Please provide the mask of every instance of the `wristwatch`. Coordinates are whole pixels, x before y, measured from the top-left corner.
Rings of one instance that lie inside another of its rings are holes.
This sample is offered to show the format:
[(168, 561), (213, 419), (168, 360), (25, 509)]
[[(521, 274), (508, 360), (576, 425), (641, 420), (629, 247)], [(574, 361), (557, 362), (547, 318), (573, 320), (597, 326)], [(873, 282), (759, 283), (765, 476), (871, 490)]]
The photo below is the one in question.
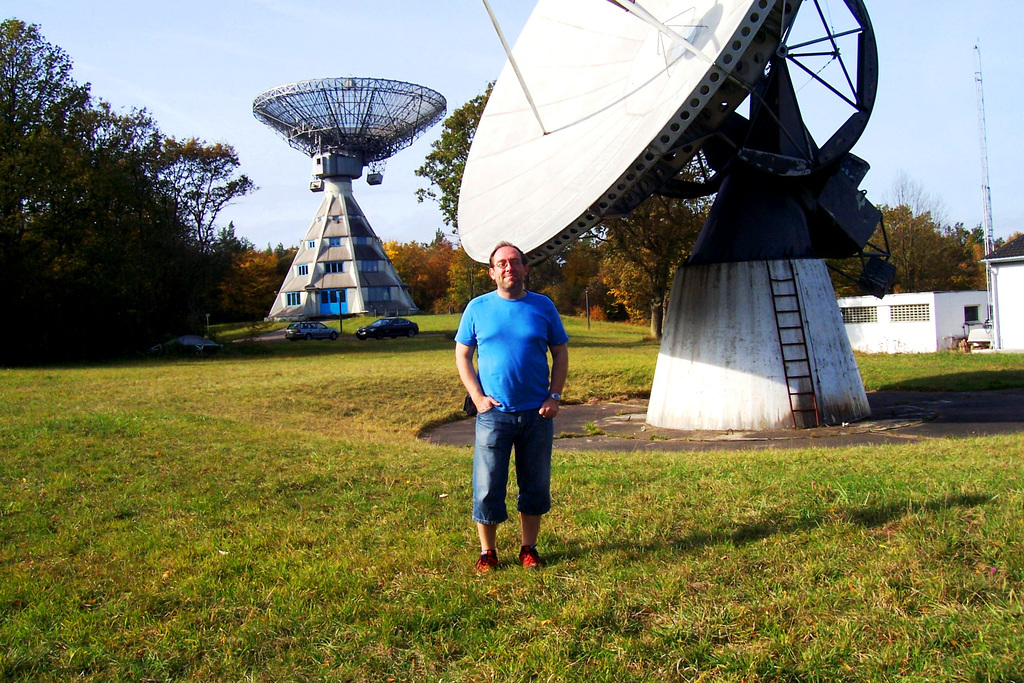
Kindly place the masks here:
[(551, 393), (550, 392), (549, 397), (557, 401), (561, 401), (561, 395), (558, 393)]

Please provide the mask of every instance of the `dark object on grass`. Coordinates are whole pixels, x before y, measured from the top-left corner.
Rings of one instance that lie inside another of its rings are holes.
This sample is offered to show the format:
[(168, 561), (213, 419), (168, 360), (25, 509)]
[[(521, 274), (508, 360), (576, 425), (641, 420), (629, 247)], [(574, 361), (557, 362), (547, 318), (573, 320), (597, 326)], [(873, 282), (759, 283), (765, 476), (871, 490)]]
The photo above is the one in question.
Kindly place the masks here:
[(210, 355), (217, 352), (221, 349), (221, 345), (206, 338), (198, 335), (183, 335), (154, 346), (149, 349), (150, 353), (155, 354), (194, 355), (200, 356), (205, 355)]

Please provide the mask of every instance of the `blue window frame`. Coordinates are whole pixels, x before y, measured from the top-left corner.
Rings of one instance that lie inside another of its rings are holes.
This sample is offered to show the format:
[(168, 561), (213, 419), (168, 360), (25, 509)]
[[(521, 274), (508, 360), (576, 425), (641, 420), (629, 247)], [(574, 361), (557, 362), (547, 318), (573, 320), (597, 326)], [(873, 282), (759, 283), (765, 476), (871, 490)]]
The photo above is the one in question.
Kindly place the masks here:
[(308, 275), (309, 271), (309, 264), (302, 264), (297, 266), (297, 275), (304, 276)]
[(286, 305), (291, 306), (296, 306), (300, 304), (301, 298), (301, 292), (286, 292)]
[(355, 245), (371, 245), (373, 242), (373, 238), (368, 236), (357, 236), (352, 238)]
[(326, 273), (345, 273), (345, 262), (341, 261), (335, 262), (325, 262), (324, 264)]
[(360, 272), (380, 272), (380, 260), (364, 260), (359, 262), (359, 268)]
[(338, 247), (342, 246), (342, 237), (329, 237), (329, 247)]
[(310, 249), (314, 249), (316, 244), (316, 240), (309, 240), (307, 243), (307, 248)]

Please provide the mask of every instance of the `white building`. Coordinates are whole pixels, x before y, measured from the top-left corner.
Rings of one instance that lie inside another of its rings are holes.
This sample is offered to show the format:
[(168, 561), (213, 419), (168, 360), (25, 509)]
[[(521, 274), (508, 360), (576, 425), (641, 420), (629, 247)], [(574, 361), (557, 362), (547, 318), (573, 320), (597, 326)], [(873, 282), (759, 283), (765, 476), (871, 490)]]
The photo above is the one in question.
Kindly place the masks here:
[[(927, 292), (888, 295), (881, 299), (871, 296), (839, 298), (838, 302), (846, 330), (854, 350), (870, 353), (925, 353), (952, 349), (975, 328), (979, 328), (986, 322), (987, 292), (983, 290)], [(1021, 268), (1020, 284), (1024, 287), (1024, 268)]]
[(1009, 350), (1024, 350), (1024, 279), (1024, 236), (1015, 239), (994, 251), (983, 259), (991, 266), (991, 286), (993, 297), (993, 324), (992, 331), (994, 348)]

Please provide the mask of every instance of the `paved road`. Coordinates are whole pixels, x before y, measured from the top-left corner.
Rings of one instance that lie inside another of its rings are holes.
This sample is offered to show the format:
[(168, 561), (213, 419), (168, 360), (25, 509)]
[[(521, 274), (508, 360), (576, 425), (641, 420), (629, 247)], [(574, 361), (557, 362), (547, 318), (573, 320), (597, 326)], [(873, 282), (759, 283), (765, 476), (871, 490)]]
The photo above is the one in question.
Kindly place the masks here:
[[(1024, 432), (1024, 388), (981, 392), (874, 392), (868, 394), (872, 417), (849, 425), (801, 430), (779, 430), (760, 432), (670, 430), (650, 427), (645, 424), (646, 404), (639, 402), (563, 406), (556, 421), (556, 449), (627, 451), (694, 451), (736, 449), (834, 447), (862, 444), (906, 443), (941, 437), (989, 435)], [(432, 443), (471, 447), (473, 442), (474, 420), (464, 419), (439, 426), (425, 433), (422, 437)]]

